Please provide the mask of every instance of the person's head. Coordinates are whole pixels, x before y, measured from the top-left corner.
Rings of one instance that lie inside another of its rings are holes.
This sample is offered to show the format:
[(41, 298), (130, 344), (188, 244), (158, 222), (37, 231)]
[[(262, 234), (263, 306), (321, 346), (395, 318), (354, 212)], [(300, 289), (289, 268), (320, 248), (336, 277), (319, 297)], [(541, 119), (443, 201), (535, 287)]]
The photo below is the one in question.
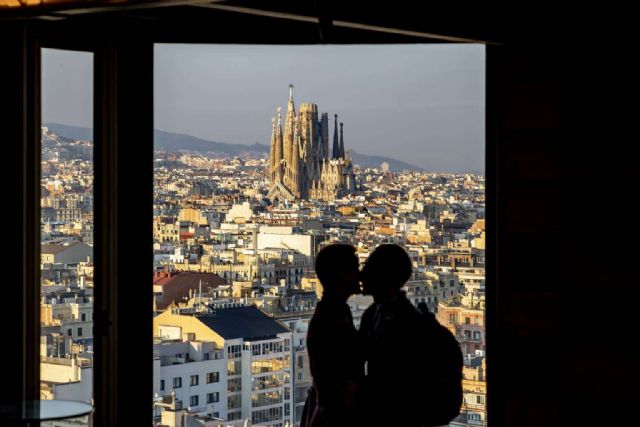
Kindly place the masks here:
[(346, 299), (351, 295), (360, 292), (359, 285), (359, 263), (355, 248), (351, 245), (347, 244), (332, 244), (321, 249), (317, 256), (315, 262), (315, 270), (318, 278), (323, 286), (323, 295), (341, 296)]
[(393, 244), (384, 244), (377, 247), (371, 254), (366, 261), (361, 274), (361, 279), (363, 286), (363, 294), (374, 295), (374, 297), (393, 294), (399, 290), (406, 282), (410, 278), (412, 270), (412, 263), (406, 251), (400, 246)]

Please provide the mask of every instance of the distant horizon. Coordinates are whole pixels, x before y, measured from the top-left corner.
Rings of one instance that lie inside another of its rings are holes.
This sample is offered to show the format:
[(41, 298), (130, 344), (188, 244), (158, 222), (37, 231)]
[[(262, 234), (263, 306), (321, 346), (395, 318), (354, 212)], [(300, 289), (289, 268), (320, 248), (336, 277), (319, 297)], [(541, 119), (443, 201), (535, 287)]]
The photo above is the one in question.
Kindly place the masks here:
[[(471, 174), (481, 176), (485, 174), (481, 171), (468, 170), (454, 171), (426, 169), (417, 165), (389, 156), (366, 152), (358, 150), (349, 150), (353, 153), (370, 157), (381, 157), (385, 159), (404, 163), (418, 171), (422, 170), (424, 172), (431, 173), (454, 174)], [(185, 136), (191, 138), (195, 138), (209, 143), (213, 143), (233, 145), (251, 147), (249, 146), (259, 145), (260, 147), (264, 147), (264, 152), (268, 153), (269, 145), (260, 142), (256, 142), (249, 144), (237, 143), (233, 143), (217, 140), (208, 140), (184, 133), (176, 133), (156, 128), (153, 130), (172, 135), (176, 135)], [(55, 122), (48, 122), (46, 123), (42, 123), (42, 126), (46, 127), (50, 125), (68, 127), (92, 132), (92, 128)], [(188, 150), (202, 153), (202, 150), (195, 150)], [(153, 151), (159, 151), (155, 146)]]
[[(345, 147), (357, 152), (393, 158), (430, 170), (484, 173), (485, 130), (485, 51), (482, 45), (451, 44), (397, 45), (319, 45), (289, 46), (156, 44), (154, 51), (154, 112), (155, 128), (162, 131), (231, 144), (269, 144), (271, 121), (279, 105), (286, 110), (289, 82), (294, 84), (294, 99), (297, 111), (302, 102), (316, 103), (320, 112), (337, 113), (344, 124)], [(92, 127), (92, 54), (48, 49), (43, 49), (43, 122), (54, 122), (83, 127)]]

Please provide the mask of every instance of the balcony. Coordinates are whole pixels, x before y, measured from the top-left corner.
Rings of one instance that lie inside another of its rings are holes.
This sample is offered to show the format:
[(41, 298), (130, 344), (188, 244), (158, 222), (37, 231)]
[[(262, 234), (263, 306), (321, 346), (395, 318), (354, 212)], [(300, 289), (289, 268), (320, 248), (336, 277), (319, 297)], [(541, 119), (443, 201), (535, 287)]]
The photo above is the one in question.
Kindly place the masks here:
[(472, 414), (476, 415), (478, 413), (472, 413), (462, 412), (459, 416), (454, 419), (449, 425), (451, 427), (479, 426), (483, 427), (487, 427), (487, 420), (478, 419), (469, 419), (468, 416)]

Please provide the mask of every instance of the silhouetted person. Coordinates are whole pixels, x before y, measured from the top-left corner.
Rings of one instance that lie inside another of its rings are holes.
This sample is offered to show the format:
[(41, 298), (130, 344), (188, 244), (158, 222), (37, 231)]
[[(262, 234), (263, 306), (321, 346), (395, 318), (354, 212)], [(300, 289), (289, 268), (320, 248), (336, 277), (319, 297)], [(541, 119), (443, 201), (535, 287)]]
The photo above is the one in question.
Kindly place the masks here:
[(434, 316), (423, 305), (422, 310), (416, 309), (406, 297), (401, 288), (411, 276), (412, 264), (406, 251), (398, 245), (384, 244), (375, 249), (366, 262), (361, 275), (364, 294), (373, 295), (374, 303), (363, 313), (359, 333), (367, 363), (367, 372), (363, 412), (368, 416), (367, 425), (386, 426), (432, 426), (446, 424), (458, 414), (462, 397), (461, 381), (462, 367), (462, 356), (458, 343), (450, 332), (438, 323)]
[(357, 401), (358, 390), (364, 376), (364, 361), (350, 310), (346, 302), (349, 296), (360, 292), (359, 283), (358, 259), (353, 246), (344, 244), (333, 244), (322, 249), (316, 257), (315, 266), (316, 273), (322, 285), (323, 295), (317, 305), (309, 326), (307, 338), (307, 345), (313, 384), (303, 412), (302, 426), (358, 426)]

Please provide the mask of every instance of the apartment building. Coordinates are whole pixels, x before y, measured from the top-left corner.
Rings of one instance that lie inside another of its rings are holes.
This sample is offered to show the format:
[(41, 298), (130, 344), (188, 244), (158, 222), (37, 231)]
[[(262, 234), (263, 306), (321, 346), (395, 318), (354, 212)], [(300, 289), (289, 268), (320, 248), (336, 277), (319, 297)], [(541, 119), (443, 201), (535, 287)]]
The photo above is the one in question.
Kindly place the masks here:
[(155, 353), (154, 392), (158, 397), (173, 394), (193, 411), (230, 421), (247, 419), (253, 424), (275, 427), (282, 427), (293, 422), (292, 340), (293, 336), (291, 330), (253, 306), (242, 306), (227, 308), (218, 308), (190, 315), (175, 314), (168, 310), (154, 318)]

